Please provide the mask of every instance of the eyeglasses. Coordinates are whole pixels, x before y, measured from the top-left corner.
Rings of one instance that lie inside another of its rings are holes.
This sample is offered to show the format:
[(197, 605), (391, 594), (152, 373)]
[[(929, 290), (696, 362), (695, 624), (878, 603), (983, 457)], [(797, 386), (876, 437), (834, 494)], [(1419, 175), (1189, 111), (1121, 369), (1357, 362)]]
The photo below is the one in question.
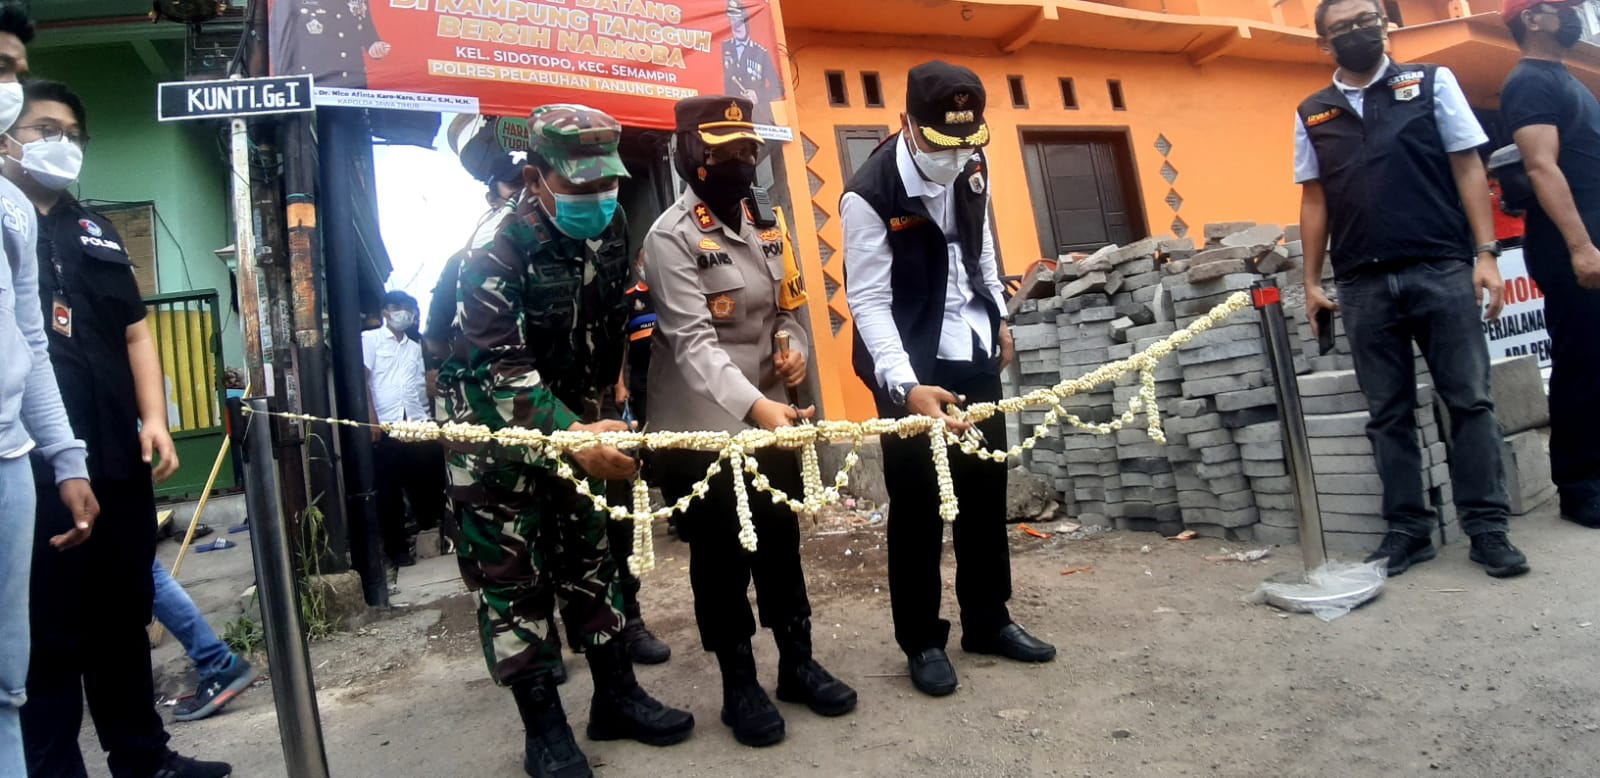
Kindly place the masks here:
[(1382, 14), (1375, 12), (1368, 12), (1347, 22), (1329, 26), (1327, 30), (1329, 39), (1336, 38), (1357, 30), (1380, 28), (1385, 25), (1385, 18)]
[(89, 144), (90, 139), (87, 134), (77, 131), (67, 131), (55, 125), (40, 124), (38, 125), (19, 126), (13, 129), (31, 131), (36, 133), (44, 140), (48, 142), (58, 142), (64, 139), (84, 150)]
[(707, 164), (716, 164), (732, 160), (738, 160), (753, 164), (757, 161), (759, 154), (756, 144), (752, 142), (734, 142), (710, 147), (707, 154)]

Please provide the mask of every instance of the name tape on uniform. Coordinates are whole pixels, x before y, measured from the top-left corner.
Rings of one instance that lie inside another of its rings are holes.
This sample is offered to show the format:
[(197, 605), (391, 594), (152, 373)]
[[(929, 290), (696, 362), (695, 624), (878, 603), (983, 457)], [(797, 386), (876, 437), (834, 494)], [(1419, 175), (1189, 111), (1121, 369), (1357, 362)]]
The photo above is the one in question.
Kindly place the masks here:
[(168, 82), (158, 84), (158, 120), (169, 121), (293, 113), (313, 111), (313, 78), (308, 75), (202, 81)]

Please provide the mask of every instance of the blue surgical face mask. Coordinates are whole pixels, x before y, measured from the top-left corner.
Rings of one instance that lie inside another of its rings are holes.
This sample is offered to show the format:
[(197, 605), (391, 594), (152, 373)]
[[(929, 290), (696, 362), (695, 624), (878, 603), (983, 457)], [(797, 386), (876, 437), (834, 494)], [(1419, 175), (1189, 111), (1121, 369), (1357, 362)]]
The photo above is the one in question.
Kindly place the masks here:
[(556, 202), (556, 207), (553, 219), (558, 229), (571, 237), (585, 240), (595, 238), (602, 234), (611, 222), (618, 206), (618, 189), (613, 189), (598, 193), (571, 195), (551, 192)]

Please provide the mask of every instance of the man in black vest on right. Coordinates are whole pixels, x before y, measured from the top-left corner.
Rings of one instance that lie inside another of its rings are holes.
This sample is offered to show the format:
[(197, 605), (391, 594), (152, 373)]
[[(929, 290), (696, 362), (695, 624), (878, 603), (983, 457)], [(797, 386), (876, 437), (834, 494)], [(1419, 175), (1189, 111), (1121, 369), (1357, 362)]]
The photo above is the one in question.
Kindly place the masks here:
[[(1316, 331), (1320, 312), (1340, 309), (1371, 418), (1367, 425), (1382, 482), (1387, 535), (1369, 561), (1384, 561), (1391, 577), (1437, 555), (1430, 538), (1438, 520), (1424, 493), (1415, 413), (1417, 404), (1412, 342), (1419, 345), (1451, 422), (1451, 477), (1462, 528), (1471, 538), (1470, 558), (1497, 578), (1527, 573), (1527, 558), (1507, 541), (1508, 502), (1501, 465), (1501, 438), (1489, 389), (1489, 358), (1481, 327), (1486, 296), (1489, 318), (1497, 317), (1504, 302), (1486, 173), (1476, 149), (1488, 141), (1450, 70), (1441, 66), (1393, 63), (1386, 55), (1386, 18), (1377, 0), (1322, 0), (1314, 15), (1320, 45), (1339, 62), (1332, 84), (1300, 103), (1296, 126), (1296, 180), (1303, 185), (1301, 220), (1308, 319)], [(1320, 287), (1325, 254), (1331, 258), (1341, 301), (1336, 307)]]
[[(934, 60), (909, 71), (904, 130), (879, 147), (852, 178), (840, 203), (845, 243), (846, 291), (856, 330), (854, 362), (857, 373), (873, 391), (879, 415), (886, 418), (917, 414), (942, 419), (955, 432), (968, 427), (941, 410), (958, 401), (995, 401), (1001, 397), (1000, 370), (1013, 358), (989, 219), (987, 165), (979, 149), (988, 143), (984, 88), (972, 70)], [(958, 681), (944, 649), (951, 624), (939, 618), (943, 532), (937, 483), (928, 438), (883, 436), (885, 478), (891, 505), (887, 536), (889, 579), (896, 640), (908, 656), (912, 684), (929, 696), (954, 693)], [(960, 512), (953, 529), (964, 650), (1034, 663), (1053, 660), (1055, 648), (1034, 638), (1011, 620), (1006, 604), (1012, 592), (1005, 521), (1006, 466), (951, 450), (949, 464)], [(998, 415), (976, 425), (992, 445), (1004, 447), (1005, 419)]]

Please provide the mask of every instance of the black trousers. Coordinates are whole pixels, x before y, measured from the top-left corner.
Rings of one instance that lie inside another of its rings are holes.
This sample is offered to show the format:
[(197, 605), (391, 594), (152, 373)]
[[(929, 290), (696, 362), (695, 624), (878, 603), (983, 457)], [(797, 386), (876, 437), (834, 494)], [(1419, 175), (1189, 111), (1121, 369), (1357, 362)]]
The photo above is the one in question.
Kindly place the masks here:
[[(907, 655), (946, 645), (951, 623), (939, 617), (942, 589), (941, 563), (944, 527), (928, 437), (901, 438), (889, 435), (882, 437), (885, 479), (890, 500), (887, 539), (890, 594), (897, 643)], [(951, 447), (948, 459), (960, 513), (953, 527), (953, 543), (957, 564), (956, 591), (964, 633), (986, 637), (995, 633), (1011, 621), (1007, 606), (1011, 593), (1009, 550), (1005, 525), (1007, 466), (978, 459)], [(1001, 399), (1002, 383), (993, 363), (938, 362), (932, 382), (977, 403)], [(995, 415), (978, 426), (993, 447), (1004, 446), (1007, 437), (1004, 416)], [(907, 411), (880, 394), (877, 404), (880, 417), (889, 418), (905, 416)]]
[(151, 618), (153, 583), (150, 573), (156, 544), (153, 485), (148, 474), (128, 479), (97, 478), (92, 485), (102, 510), (88, 542), (64, 553), (51, 547), (48, 539), (71, 528), (71, 518), (61, 502), (50, 469), (34, 461), (38, 498), (31, 585), (30, 618), (32, 641), (26, 703), (20, 711), (29, 775), (53, 778), (86, 778), (88, 773), (78, 744), (85, 698), (113, 778), (144, 778), (154, 774), (167, 753), (168, 735), (156, 710), (150, 650), (146, 628)]
[[(615, 521), (607, 518), (607, 533), (610, 550), (617, 570), (616, 584), (623, 600), (625, 619), (636, 619), (641, 617), (638, 595), (641, 589), (641, 580), (632, 573), (628, 565), (628, 558), (632, 555), (634, 524), (630, 521)], [(613, 505), (632, 506), (632, 482), (607, 482), (607, 499)]]
[(443, 449), (438, 442), (407, 443), (385, 436), (378, 441), (374, 450), (379, 509), (385, 553), (391, 557), (409, 550), (409, 538), (406, 531), (407, 501), (420, 529), (427, 530), (437, 527), (442, 520), (446, 520), (445, 498), (446, 478)]
[[(1600, 316), (1600, 290), (1584, 289), (1578, 284), (1569, 253), (1558, 244), (1544, 248), (1530, 244), (1525, 251), (1527, 267), (1544, 294), (1545, 319), (1551, 342), (1553, 364), (1549, 388), (1551, 423), (1550, 451), (1553, 479), (1560, 492), (1562, 510), (1574, 514), (1600, 495), (1600, 412), (1593, 401), (1600, 395)], [(1598, 218), (1590, 216), (1585, 222), (1595, 226)]]
[[(751, 639), (757, 627), (747, 593), (753, 578), (760, 609), (760, 624), (770, 629), (791, 628), (812, 615), (799, 553), (799, 527), (796, 515), (786, 506), (775, 505), (768, 496), (755, 490), (747, 473), (739, 473), (749, 490), (749, 502), (758, 539), (756, 552), (747, 552), (741, 545), (732, 476), (725, 461), (721, 472), (712, 480), (706, 497), (694, 501), (679, 520), (680, 537), (689, 543), (691, 552), (690, 574), (697, 623), (705, 651), (715, 651)], [(716, 455), (698, 452), (672, 451), (656, 454), (651, 468), (668, 504), (690, 493), (694, 484), (701, 480)], [(775, 487), (797, 498), (804, 492), (796, 453), (770, 448), (756, 453), (760, 469)]]

